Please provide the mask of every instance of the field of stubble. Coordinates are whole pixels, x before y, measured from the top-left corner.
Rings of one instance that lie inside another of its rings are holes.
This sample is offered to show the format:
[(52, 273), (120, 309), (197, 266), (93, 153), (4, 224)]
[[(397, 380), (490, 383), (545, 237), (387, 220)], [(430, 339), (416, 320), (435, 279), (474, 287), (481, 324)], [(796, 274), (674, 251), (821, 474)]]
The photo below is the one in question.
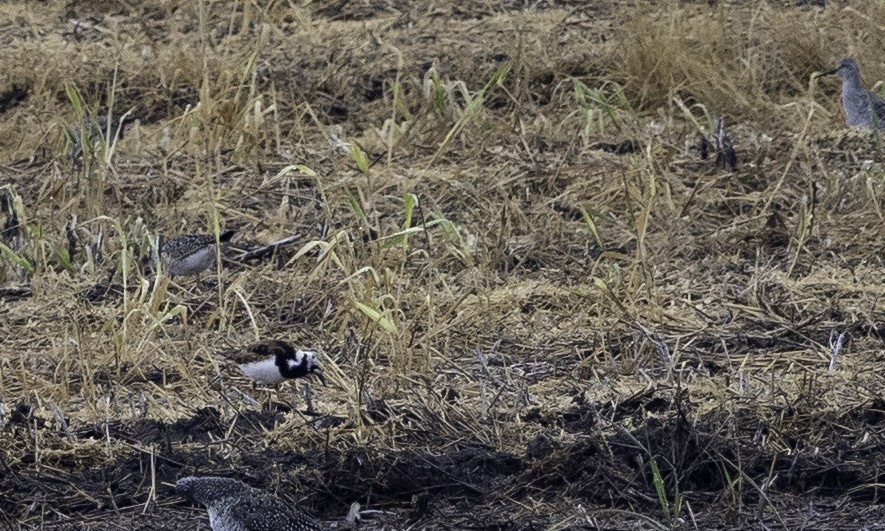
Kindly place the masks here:
[[(353, 501), (369, 512), (362, 529), (416, 530), (713, 529), (885, 529), (885, 300), (885, 139), (844, 128), (837, 79), (813, 77), (849, 54), (858, 58), (867, 86), (885, 78), (885, 5), (881, 2), (628, 2), (192, 0), (102, 1), (18, 0), (0, 4), (0, 225), (0, 529), (208, 530), (206, 512), (175, 495), (174, 481), (185, 475), (227, 475), (266, 489), (339, 527)], [(271, 337), (320, 350), (329, 386), (297, 380), (273, 391), (257, 389), (226, 368), (220, 353)], [(199, 278), (155, 279), (149, 268), (157, 235), (237, 230), (220, 268)], [(96, 142), (81, 160), (71, 160), (69, 133), (88, 115), (128, 116), (124, 138)], [(709, 135), (713, 116), (723, 116), (737, 153), (736, 170), (701, 158), (700, 138)], [(292, 235), (294, 243), (248, 260), (242, 255)]]

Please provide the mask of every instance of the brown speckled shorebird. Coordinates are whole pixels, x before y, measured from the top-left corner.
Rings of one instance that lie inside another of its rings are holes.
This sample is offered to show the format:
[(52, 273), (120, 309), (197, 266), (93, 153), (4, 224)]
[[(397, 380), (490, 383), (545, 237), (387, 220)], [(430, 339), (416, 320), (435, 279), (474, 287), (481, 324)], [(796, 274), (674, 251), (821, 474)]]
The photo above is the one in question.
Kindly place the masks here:
[(235, 479), (219, 477), (197, 477), (192, 476), (179, 479), (176, 483), (176, 490), (183, 496), (205, 506), (208, 510), (210, 525), (213, 531), (323, 531), (318, 522), (299, 508), (265, 491), (251, 487)]
[[(216, 250), (216, 243), (215, 236), (210, 234), (188, 234), (161, 241), (159, 245), (159, 256), (166, 273), (172, 277), (181, 276), (197, 275), (209, 269), (215, 264)], [(219, 240), (222, 244), (227, 242), (235, 235), (235, 230), (227, 230), (220, 234)]]

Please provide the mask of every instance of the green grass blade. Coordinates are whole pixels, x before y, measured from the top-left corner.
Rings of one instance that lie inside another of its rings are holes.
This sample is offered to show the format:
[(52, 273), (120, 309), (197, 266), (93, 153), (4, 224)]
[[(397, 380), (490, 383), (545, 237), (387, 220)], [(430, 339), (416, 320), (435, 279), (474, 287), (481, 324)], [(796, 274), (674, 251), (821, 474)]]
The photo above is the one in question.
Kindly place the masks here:
[(29, 274), (33, 274), (34, 268), (32, 264), (26, 259), (1, 242), (0, 243), (0, 252), (8, 258), (14, 263), (23, 269)]
[(590, 213), (586, 209), (581, 208), (580, 210), (585, 221), (589, 229), (594, 240), (602, 252), (606, 252), (606, 248), (604, 243), (599, 233), (596, 225)]
[(84, 101), (78, 89), (72, 84), (66, 82), (65, 87), (66, 94), (76, 113), (80, 117), (85, 116), (85, 108)]
[(661, 507), (668, 525), (672, 526), (672, 522), (670, 509), (666, 494), (666, 490), (663, 479), (656, 461), (652, 459), (651, 464), (653, 483), (658, 497), (659, 503)]
[(345, 193), (352, 209), (357, 218), (361, 221), (368, 219), (361, 205), (359, 198), (349, 189), (345, 189)]
[(354, 305), (364, 314), (370, 319), (380, 325), (385, 330), (390, 333), (395, 334), (397, 329), (394, 323), (375, 309), (358, 301), (353, 300)]
[(354, 142), (351, 145), (351, 155), (353, 159), (361, 173), (365, 175), (369, 174), (369, 160), (367, 154), (358, 146)]

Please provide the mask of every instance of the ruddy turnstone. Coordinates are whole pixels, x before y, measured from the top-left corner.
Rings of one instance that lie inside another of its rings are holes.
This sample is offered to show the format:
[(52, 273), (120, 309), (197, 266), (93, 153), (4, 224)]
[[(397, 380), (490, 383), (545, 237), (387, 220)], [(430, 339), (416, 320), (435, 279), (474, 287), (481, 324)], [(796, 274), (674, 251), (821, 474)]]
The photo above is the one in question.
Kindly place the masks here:
[(321, 531), (322, 528), (317, 521), (297, 507), (265, 491), (251, 487), (235, 479), (219, 477), (197, 477), (191, 476), (180, 479), (176, 482), (176, 490), (183, 496), (205, 506), (208, 510), (210, 526), (215, 531)]
[[(210, 234), (190, 234), (179, 236), (160, 242), (159, 247), (160, 260), (166, 272), (171, 276), (180, 276), (197, 275), (211, 268), (215, 263), (216, 250), (215, 245), (215, 236)], [(220, 234), (219, 239), (221, 243), (228, 242), (236, 232), (228, 229)]]
[(283, 340), (267, 340), (252, 345), (246, 349), (227, 354), (228, 358), (237, 363), (242, 373), (257, 384), (272, 385), (277, 385), (286, 380), (316, 375), (325, 386), (325, 381), (323, 371), (318, 362), (316, 352), (304, 350), (297, 350)]
[(828, 75), (839, 74), (842, 80), (842, 104), (848, 125), (852, 127), (867, 129), (885, 129), (885, 98), (874, 92), (863, 89), (859, 68), (854, 58), (843, 58), (836, 68), (820, 75)]

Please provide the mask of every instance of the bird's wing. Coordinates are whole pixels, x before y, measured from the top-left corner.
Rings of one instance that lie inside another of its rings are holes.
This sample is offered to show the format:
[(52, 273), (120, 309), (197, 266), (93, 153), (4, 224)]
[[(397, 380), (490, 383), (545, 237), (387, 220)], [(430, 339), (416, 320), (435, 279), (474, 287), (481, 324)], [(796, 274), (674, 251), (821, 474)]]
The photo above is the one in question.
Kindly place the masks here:
[(160, 255), (167, 255), (172, 258), (179, 258), (190, 255), (210, 245), (214, 244), (214, 236), (203, 234), (191, 234), (174, 237), (160, 242)]
[(320, 525), (311, 517), (294, 507), (287, 505), (285, 501), (260, 491), (254, 496), (240, 498), (237, 503), (230, 507), (229, 515), (236, 521), (241, 522), (245, 529), (252, 531), (322, 531)]
[(249, 350), (265, 356), (276, 355), (278, 352), (287, 350), (287, 345), (284, 341), (273, 339), (271, 340), (266, 340), (255, 343), (249, 346)]
[(176, 483), (176, 488), (179, 494), (185, 497), (206, 505), (210, 505), (216, 501), (225, 498), (234, 497), (251, 492), (251, 487), (235, 479), (223, 477), (196, 477), (192, 476), (179, 479)]
[(280, 351), (285, 349), (285, 343), (278, 340), (266, 340), (250, 345), (245, 348), (235, 350), (229, 353), (225, 353), (226, 357), (239, 364), (248, 363), (263, 360), (276, 355)]

